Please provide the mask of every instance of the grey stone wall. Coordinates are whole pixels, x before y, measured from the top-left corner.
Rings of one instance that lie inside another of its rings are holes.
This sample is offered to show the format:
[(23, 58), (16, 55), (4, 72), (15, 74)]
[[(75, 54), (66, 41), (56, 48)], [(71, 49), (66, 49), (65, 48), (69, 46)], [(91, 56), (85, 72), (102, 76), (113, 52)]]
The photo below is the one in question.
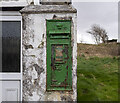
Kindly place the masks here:
[[(23, 58), (22, 56), (23, 66), (23, 101), (76, 101), (77, 97), (77, 76), (76, 72), (77, 68), (77, 24), (77, 17), (76, 13), (26, 13), (22, 12), (23, 22), (23, 26), (22, 45), (22, 50)], [(72, 70), (72, 82), (73, 91), (55, 91), (47, 92), (46, 89), (46, 47), (46, 19), (57, 19), (71, 18), (72, 20), (72, 37), (71, 41), (72, 47), (72, 57), (73, 55), (72, 63), (73, 61)]]

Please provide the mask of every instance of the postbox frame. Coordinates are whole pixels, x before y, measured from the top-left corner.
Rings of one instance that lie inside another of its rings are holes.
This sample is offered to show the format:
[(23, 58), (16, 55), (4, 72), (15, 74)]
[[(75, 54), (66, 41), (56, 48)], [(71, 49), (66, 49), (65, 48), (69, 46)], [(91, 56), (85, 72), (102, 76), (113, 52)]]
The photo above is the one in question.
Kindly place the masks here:
[[(47, 66), (46, 64), (47, 68), (46, 81), (46, 90), (49, 91), (53, 90), (56, 91), (71, 91), (72, 89), (72, 53), (71, 38), (71, 24), (72, 24), (71, 20), (55, 20), (51, 19), (53, 20), (46, 20), (46, 35), (47, 39), (46, 38), (47, 42), (45, 43), (47, 43), (46, 48), (47, 52), (46, 50), (47, 58), (46, 56)], [(70, 61), (68, 72), (69, 76), (68, 77), (68, 81), (69, 85), (64, 87), (59, 86), (57, 87), (53, 86), (52, 88), (51, 86), (51, 68), (49, 67), (50, 65), (48, 64), (51, 64), (47, 62), (49, 62), (48, 58), (49, 60), (49, 55), (51, 54), (50, 50), (51, 52), (49, 45), (56, 44), (56, 42), (54, 42), (54, 37), (53, 40), (51, 43), (47, 40), (49, 39), (51, 38), (49, 37), (48, 39), (48, 36), (50, 36), (50, 34), (58, 34), (58, 35), (62, 33), (58, 31), (57, 33), (53, 31), (54, 32), (49, 32), (49, 22), (58, 23), (56, 22), (61, 22), (68, 23), (70, 27), (65, 31), (63, 30), (64, 31), (63, 34), (67, 34), (68, 35), (62, 38), (60, 39), (62, 39), (68, 36), (68, 39), (64, 40), (64, 42), (60, 40), (57, 40), (57, 43), (63, 45), (67, 45), (71, 48), (69, 48), (69, 53), (70, 57), (69, 58), (69, 63)]]

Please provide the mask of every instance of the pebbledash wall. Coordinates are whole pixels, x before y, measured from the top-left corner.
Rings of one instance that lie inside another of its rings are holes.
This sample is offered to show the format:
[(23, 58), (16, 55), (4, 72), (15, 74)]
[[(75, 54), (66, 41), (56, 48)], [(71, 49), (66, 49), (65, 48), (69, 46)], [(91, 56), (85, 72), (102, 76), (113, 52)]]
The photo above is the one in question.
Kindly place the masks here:
[[(77, 99), (77, 72), (76, 74), (77, 68), (77, 22), (77, 12), (75, 8), (73, 8), (71, 4), (59, 5), (34, 5), (32, 4), (27, 6), (20, 11), (22, 15), (23, 21), (22, 41), (22, 52), (23, 56), (22, 60), (23, 64), (23, 78), (22, 76), (23, 84), (23, 101), (76, 101)], [(72, 58), (72, 91), (50, 91), (46, 91), (46, 78), (47, 74), (46, 55), (46, 20), (52, 20), (50, 19), (65, 20), (71, 20), (72, 22), (71, 30), (71, 34)]]

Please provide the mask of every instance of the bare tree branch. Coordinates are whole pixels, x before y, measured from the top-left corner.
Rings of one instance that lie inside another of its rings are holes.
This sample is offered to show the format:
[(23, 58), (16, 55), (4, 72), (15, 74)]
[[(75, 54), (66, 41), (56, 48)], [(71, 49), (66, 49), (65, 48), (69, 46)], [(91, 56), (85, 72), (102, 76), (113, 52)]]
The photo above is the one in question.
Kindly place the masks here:
[(95, 41), (98, 45), (100, 42), (101, 41), (104, 43), (106, 43), (107, 39), (108, 41), (108, 36), (106, 30), (100, 27), (99, 25), (95, 24), (93, 25), (92, 25), (90, 30), (87, 31), (87, 33), (91, 34), (95, 39)]

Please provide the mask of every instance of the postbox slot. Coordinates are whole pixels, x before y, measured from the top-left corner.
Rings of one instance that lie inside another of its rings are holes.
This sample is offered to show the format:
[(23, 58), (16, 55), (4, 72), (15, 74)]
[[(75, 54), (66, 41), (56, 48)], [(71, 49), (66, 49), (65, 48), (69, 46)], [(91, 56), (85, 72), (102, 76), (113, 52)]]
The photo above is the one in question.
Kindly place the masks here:
[(53, 39), (57, 39), (60, 38), (58, 39), (66, 38), (64, 39), (70, 38), (70, 34), (66, 33), (62, 33), (58, 34), (59, 33), (55, 34), (50, 34), (50, 38)]

